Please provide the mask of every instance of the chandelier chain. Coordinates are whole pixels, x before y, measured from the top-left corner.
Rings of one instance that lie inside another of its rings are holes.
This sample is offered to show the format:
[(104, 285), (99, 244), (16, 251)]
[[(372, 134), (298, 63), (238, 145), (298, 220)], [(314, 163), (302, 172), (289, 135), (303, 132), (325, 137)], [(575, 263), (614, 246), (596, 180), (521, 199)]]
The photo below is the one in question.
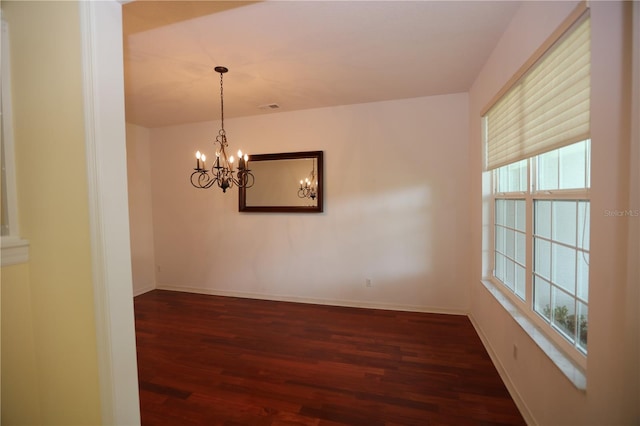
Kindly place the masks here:
[(223, 74), (221, 71), (220, 76), (220, 88), (221, 108), (221, 129), (223, 133), (224, 131), (224, 110), (223, 91)]

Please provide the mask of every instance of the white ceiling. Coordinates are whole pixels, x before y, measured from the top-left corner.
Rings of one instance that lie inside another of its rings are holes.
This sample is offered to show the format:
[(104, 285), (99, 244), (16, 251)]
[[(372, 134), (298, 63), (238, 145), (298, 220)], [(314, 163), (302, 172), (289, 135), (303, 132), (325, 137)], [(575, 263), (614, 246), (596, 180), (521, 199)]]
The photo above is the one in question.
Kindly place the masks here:
[[(520, 2), (510, 1), (276, 1), (254, 2), (166, 1), (137, 1), (123, 6), (126, 117), (128, 121), (148, 128), (220, 119), (219, 75), (212, 69), (219, 65), (228, 67), (230, 72), (224, 75), (224, 96), (225, 118), (330, 106), (463, 92), (467, 91), (518, 7)], [(260, 106), (276, 103), (280, 109), (264, 110)]]

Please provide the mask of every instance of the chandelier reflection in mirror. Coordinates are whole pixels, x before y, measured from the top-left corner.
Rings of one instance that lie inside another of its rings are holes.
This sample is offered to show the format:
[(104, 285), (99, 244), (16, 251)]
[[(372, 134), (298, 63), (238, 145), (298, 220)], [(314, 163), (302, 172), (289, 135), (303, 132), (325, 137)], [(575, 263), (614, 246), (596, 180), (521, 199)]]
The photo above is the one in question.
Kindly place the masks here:
[(225, 192), (229, 188), (236, 186), (246, 188), (252, 187), (254, 183), (254, 177), (249, 168), (249, 159), (248, 155), (238, 151), (238, 159), (237, 170), (234, 172), (233, 168), (235, 160), (233, 156), (227, 156), (226, 150), (228, 146), (224, 125), (223, 77), (224, 73), (228, 72), (227, 67), (217, 66), (214, 70), (220, 74), (221, 123), (221, 128), (214, 142), (217, 146), (215, 156), (215, 161), (209, 172), (206, 167), (206, 155), (197, 150), (196, 154), (196, 167), (191, 175), (191, 182), (194, 187), (202, 189), (207, 189), (216, 184)]
[(315, 158), (312, 162), (312, 170), (308, 177), (304, 180), (300, 180), (300, 186), (298, 190), (298, 198), (309, 198), (315, 200), (317, 193), (318, 181), (315, 168)]

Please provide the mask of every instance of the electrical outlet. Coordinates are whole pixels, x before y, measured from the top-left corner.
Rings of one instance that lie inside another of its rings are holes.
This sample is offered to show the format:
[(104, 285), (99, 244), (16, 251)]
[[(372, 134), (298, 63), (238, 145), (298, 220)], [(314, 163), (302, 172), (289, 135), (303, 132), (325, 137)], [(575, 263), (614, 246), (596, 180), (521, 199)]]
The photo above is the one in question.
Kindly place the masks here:
[(366, 278), (365, 281), (365, 285), (366, 287), (370, 287), (374, 286), (372, 284), (372, 280), (370, 278)]

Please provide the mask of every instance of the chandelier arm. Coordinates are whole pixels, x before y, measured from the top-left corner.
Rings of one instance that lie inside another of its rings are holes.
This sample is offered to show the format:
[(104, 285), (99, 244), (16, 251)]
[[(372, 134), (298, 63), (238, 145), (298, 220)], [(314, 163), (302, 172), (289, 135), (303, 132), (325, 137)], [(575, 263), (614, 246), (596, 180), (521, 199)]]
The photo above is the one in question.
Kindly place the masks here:
[(203, 188), (195, 182), (199, 181), (198, 180), (193, 178), (196, 176), (196, 175), (201, 173), (201, 171), (197, 170), (191, 174), (190, 179), (191, 184), (196, 188)]
[(310, 187), (305, 185), (305, 186), (300, 188), (298, 191), (298, 197), (301, 198), (309, 198), (311, 193), (312, 195), (313, 193)]
[(235, 178), (234, 179), (234, 183), (239, 187), (250, 188), (254, 185), (255, 181), (254, 175), (252, 174), (250, 170), (239, 170)]
[(213, 178), (209, 177), (207, 180), (207, 181), (204, 186), (201, 187), (204, 189), (208, 189), (212, 187), (216, 182), (217, 181), (217, 177), (214, 173)]
[(255, 181), (255, 177), (254, 176), (251, 172), (250, 170), (246, 170), (246, 177), (245, 188), (250, 188), (254, 185)]
[(193, 187), (200, 189), (208, 189), (216, 182), (217, 178), (215, 174), (213, 174), (213, 178), (208, 174), (207, 170), (197, 170), (192, 173), (190, 180)]

